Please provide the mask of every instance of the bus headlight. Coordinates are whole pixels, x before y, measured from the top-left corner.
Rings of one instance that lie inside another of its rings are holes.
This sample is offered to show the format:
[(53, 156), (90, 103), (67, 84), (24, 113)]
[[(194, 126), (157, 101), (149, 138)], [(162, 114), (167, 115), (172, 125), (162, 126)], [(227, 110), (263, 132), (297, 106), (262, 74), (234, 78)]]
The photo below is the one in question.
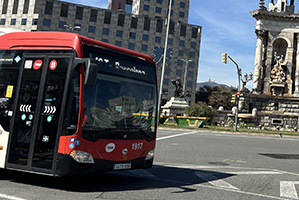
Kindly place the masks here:
[(70, 154), (71, 157), (75, 160), (80, 163), (94, 163), (94, 159), (93, 159), (92, 155), (86, 152), (78, 150), (73, 150)]
[(154, 149), (150, 151), (149, 151), (145, 159), (145, 160), (149, 160), (153, 158), (154, 158)]

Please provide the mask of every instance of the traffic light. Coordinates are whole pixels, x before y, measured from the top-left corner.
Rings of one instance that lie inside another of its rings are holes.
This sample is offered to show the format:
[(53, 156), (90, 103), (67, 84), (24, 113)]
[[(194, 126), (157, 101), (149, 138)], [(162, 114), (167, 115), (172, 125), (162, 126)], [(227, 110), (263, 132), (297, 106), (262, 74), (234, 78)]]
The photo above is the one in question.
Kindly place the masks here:
[(236, 103), (236, 96), (237, 95), (233, 94), (232, 95), (231, 103)]
[(222, 62), (226, 64), (227, 64), (227, 53), (223, 53), (222, 56)]

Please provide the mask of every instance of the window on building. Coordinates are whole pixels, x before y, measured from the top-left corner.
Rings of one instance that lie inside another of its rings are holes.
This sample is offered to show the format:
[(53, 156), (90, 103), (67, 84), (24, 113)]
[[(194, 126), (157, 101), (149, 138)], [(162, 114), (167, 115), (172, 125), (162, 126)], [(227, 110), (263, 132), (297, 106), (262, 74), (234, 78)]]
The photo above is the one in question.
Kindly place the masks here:
[(185, 37), (186, 37), (186, 30), (187, 28), (185, 24), (181, 24), (180, 32), (180, 36)]
[(98, 10), (92, 9), (91, 8), (90, 18), (90, 22), (96, 22), (97, 20)]
[(2, 14), (7, 14), (8, 2), (8, 0), (4, 0), (3, 3), (2, 10)]
[(104, 23), (106, 24), (110, 24), (111, 22), (111, 12), (109, 11), (105, 11), (104, 19)]
[(144, 29), (145, 31), (149, 31), (150, 29), (150, 18), (148, 17), (144, 17)]
[(0, 21), (0, 25), (5, 25), (6, 21), (5, 17), (4, 19), (3, 17)]
[(185, 16), (185, 13), (181, 11), (179, 13), (179, 17), (182, 18), (186, 17)]
[(142, 40), (147, 41), (149, 40), (149, 35), (147, 34), (143, 34)]
[(128, 45), (128, 49), (133, 50), (135, 50), (135, 43), (129, 43)]
[(173, 43), (173, 38), (168, 38), (168, 44), (172, 45)]
[(141, 47), (142, 52), (143, 51), (147, 51), (148, 49), (148, 45), (142, 44)]
[(37, 25), (38, 23), (38, 19), (32, 19), (32, 25)]
[(119, 37), (123, 37), (123, 31), (121, 30), (117, 30), (116, 32), (116, 36)]
[(118, 5), (118, 9), (121, 9), (123, 7), (121, 5), (123, 4), (119, 3)]
[(156, 0), (156, 3), (158, 3), (162, 4), (162, 0)]
[(115, 45), (121, 47), (122, 45), (122, 41), (115, 41)]
[(178, 52), (178, 56), (184, 56), (184, 50), (179, 50)]
[(180, 2), (180, 8), (185, 8), (186, 4), (185, 2)]
[(130, 39), (136, 39), (136, 33), (134, 32), (130, 32), (130, 36), (129, 34)]
[(164, 74), (166, 75), (170, 75), (170, 69), (169, 68), (165, 68), (165, 70)]
[(63, 17), (67, 17), (68, 13), (69, 5), (65, 3), (62, 3), (61, 6), (60, 16)]
[(51, 1), (46, 1), (45, 10), (45, 14), (52, 15), (53, 7), (53, 1), (49, 2)]
[(161, 43), (161, 37), (160, 36), (156, 36), (155, 39), (156, 44), (157, 43)]
[(103, 39), (100, 41), (107, 43), (110, 41), (107, 39)]
[(11, 18), (11, 22), (10, 25), (16, 25), (16, 19), (14, 17), (12, 20)]
[(191, 48), (196, 48), (197, 44), (196, 46), (196, 42), (191, 42)]
[(193, 86), (193, 82), (191, 81), (187, 81), (187, 87), (192, 87)]
[(29, 4), (29, 0), (25, 0), (24, 2), (23, 9), (23, 14), (28, 14)]
[(96, 27), (94, 26), (89, 26), (88, 28), (88, 32), (91, 33), (95, 33)]
[(176, 76), (179, 76), (179, 78), (182, 74), (182, 70), (177, 70), (176, 72)]
[(124, 14), (119, 14), (118, 17), (118, 26), (124, 26), (125, 16)]
[(194, 74), (194, 72), (192, 71), (188, 71), (188, 77), (193, 78)]
[(105, 35), (109, 35), (110, 29), (108, 28), (103, 28), (102, 30), (102, 34)]
[(80, 6), (77, 6), (76, 9), (75, 19), (82, 20), (83, 18), (83, 12), (84, 8)]
[(51, 26), (51, 19), (43, 19), (43, 26)]
[(195, 62), (189, 62), (189, 68), (194, 68), (195, 64)]
[(190, 56), (191, 58), (195, 58), (195, 52), (190, 52)]
[(175, 30), (175, 22), (171, 20), (169, 24), (169, 34), (173, 35)]
[(59, 21), (58, 28), (66, 28), (65, 25), (68, 24), (64, 21)]
[(183, 61), (181, 59), (177, 61), (177, 65), (179, 66), (183, 66)]
[(184, 47), (185, 45), (185, 41), (184, 40), (180, 40), (179, 42), (179, 46), (180, 46)]
[(164, 78), (163, 81), (163, 85), (169, 85), (169, 79), (168, 78)]
[(198, 28), (196, 27), (192, 27), (192, 38), (195, 38), (196, 40), (198, 32)]
[(150, 6), (145, 4), (143, 8), (144, 11), (149, 11), (150, 7)]
[(161, 18), (157, 18), (156, 31), (156, 32), (161, 33), (162, 33), (163, 25), (163, 20)]
[(19, 2), (19, 0), (14, 0), (13, 7), (12, 14), (17, 14)]
[(134, 17), (132, 17), (131, 20), (131, 28), (132, 28), (136, 29), (137, 27), (138, 18)]
[(27, 18), (22, 18), (21, 21), (21, 25), (26, 25), (27, 23)]
[(160, 7), (156, 7), (156, 13), (162, 13), (162, 8)]

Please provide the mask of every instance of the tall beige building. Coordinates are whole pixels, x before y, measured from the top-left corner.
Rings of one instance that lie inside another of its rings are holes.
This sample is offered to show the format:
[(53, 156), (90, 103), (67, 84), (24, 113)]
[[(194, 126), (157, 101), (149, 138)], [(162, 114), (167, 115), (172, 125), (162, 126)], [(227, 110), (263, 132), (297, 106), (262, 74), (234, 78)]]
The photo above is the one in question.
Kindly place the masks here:
[[(158, 73), (158, 77), (161, 77), (162, 58), (166, 32), (165, 20), (168, 12), (168, 0), (140, 0), (126, 1), (127, 7), (115, 10), (98, 8), (56, 0), (0, 0), (0, 28), (8, 27), (22, 29), (28, 31), (72, 31), (88, 37), (140, 52), (154, 56), (157, 63)], [(191, 96), (187, 97), (189, 102), (194, 102), (197, 78), (200, 46), (201, 34), (201, 26), (188, 24), (189, 6), (189, 0), (174, 0), (171, 12), (171, 18), (168, 45), (167, 64), (165, 70), (163, 89), (165, 92), (162, 96), (162, 105), (173, 96), (175, 88), (171, 81), (179, 78), (186, 86), (186, 90), (191, 92)], [(109, 5), (112, 5), (113, 1), (109, 1)]]

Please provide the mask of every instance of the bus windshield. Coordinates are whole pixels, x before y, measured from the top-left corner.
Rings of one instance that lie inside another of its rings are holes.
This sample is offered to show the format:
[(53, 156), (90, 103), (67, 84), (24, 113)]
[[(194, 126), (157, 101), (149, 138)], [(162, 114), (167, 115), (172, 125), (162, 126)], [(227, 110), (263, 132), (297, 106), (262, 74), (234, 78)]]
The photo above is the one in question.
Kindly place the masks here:
[(10, 120), (12, 116), (13, 112), (12, 113), (14, 98), (13, 91), (15, 90), (17, 83), (20, 64), (19, 60), (16, 58), (19, 58), (17, 52), (15, 51), (11, 51), (7, 50), (9, 51), (0, 51), (0, 124), (5, 131), (9, 131)]
[(120, 54), (116, 55), (113, 51), (113, 55), (106, 51), (94, 50), (89, 52), (88, 57), (93, 58), (97, 60), (98, 68), (97, 80), (95, 86), (85, 86), (84, 91), (84, 113), (85, 119), (83, 129), (83, 136), (95, 141), (100, 138), (117, 138), (120, 132), (127, 133), (127, 139), (134, 139), (143, 138), (148, 140), (155, 138), (155, 122), (156, 98), (157, 92), (155, 84), (155, 71), (154, 64), (141, 60)]

